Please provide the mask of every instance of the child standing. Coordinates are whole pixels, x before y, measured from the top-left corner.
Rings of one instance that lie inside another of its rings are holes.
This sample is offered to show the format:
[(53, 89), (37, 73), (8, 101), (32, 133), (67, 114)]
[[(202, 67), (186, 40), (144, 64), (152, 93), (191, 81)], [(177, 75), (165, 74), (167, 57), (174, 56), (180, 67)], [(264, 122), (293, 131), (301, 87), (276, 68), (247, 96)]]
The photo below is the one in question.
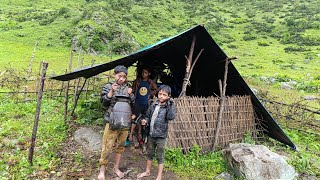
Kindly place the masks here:
[[(148, 108), (148, 101), (153, 98), (156, 93), (157, 89), (157, 85), (155, 84), (153, 80), (150, 79), (151, 71), (147, 68), (143, 68), (141, 73), (141, 77), (137, 78), (133, 83), (133, 92), (136, 98), (135, 101), (134, 114), (137, 118), (138, 117), (145, 114)], [(141, 146), (143, 143), (141, 133), (141, 124), (136, 120), (132, 122), (130, 134), (129, 136), (129, 140), (132, 141), (133, 139), (133, 134), (136, 127), (138, 127), (138, 133), (137, 138)]]
[[(127, 81), (127, 75), (128, 71), (126, 67), (122, 66), (117, 66), (114, 70), (114, 78), (115, 82), (107, 83), (103, 88), (101, 95), (101, 103), (108, 108), (104, 117), (107, 122), (104, 132), (102, 142), (102, 146), (101, 157), (99, 161), (100, 167), (100, 171), (98, 177), (99, 180), (105, 180), (105, 172), (107, 163), (107, 159), (111, 152), (113, 144), (114, 145), (116, 141), (118, 145), (116, 148), (115, 161), (113, 172), (120, 178), (124, 177), (124, 173), (119, 170), (119, 167), (121, 156), (125, 149), (124, 147), (124, 143), (128, 135), (129, 128), (119, 129), (110, 129), (109, 125), (110, 117), (110, 113), (112, 112), (113, 108), (117, 101), (116, 96), (124, 96), (128, 97), (131, 108), (134, 104), (134, 96), (131, 89), (128, 85), (126, 79)], [(127, 120), (130, 121), (130, 119)]]
[(150, 172), (153, 158), (155, 153), (155, 148), (157, 153), (158, 169), (157, 180), (161, 180), (164, 163), (164, 152), (166, 141), (168, 130), (168, 121), (175, 119), (175, 109), (173, 99), (170, 98), (171, 94), (171, 89), (168, 85), (163, 85), (159, 87), (158, 95), (158, 99), (150, 105), (147, 111), (145, 119), (141, 120), (141, 124), (148, 124), (150, 129), (149, 134), (147, 145), (148, 146), (147, 153), (147, 159), (146, 168), (145, 172), (138, 174), (137, 178), (141, 178), (143, 177), (150, 176)]

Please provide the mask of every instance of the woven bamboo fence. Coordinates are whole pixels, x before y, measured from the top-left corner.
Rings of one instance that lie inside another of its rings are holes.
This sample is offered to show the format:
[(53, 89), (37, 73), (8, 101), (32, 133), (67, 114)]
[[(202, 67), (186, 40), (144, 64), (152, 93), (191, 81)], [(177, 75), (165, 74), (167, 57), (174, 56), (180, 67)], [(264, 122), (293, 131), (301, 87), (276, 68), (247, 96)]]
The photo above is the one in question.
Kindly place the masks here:
[[(175, 99), (175, 105), (177, 113), (174, 121), (170, 122), (168, 134), (168, 148), (180, 148), (186, 150), (190, 149), (193, 145), (199, 145), (203, 152), (212, 151), (214, 141), (214, 137), (219, 115), (220, 99), (216, 97), (201, 98), (199, 97), (182, 97), (184, 98)], [(226, 97), (225, 109), (223, 113), (221, 125), (219, 133), (218, 146), (219, 149), (226, 147), (231, 142), (241, 141), (246, 133), (256, 134), (256, 127), (254, 111), (250, 96), (234, 96), (232, 97)]]

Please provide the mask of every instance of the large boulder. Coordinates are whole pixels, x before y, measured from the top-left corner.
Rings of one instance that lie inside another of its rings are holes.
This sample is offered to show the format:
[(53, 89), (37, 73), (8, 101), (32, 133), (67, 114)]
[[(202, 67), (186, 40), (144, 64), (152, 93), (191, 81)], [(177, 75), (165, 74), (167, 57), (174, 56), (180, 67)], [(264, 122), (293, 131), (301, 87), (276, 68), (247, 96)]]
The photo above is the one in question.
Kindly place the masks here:
[(272, 152), (266, 147), (262, 145), (254, 145), (243, 143), (238, 144), (230, 144), (228, 148), (224, 152), (226, 158), (230, 166), (234, 171), (237, 176), (242, 176), (246, 179), (251, 180), (259, 180), (282, 179), (287, 179), (285, 180), (295, 179), (298, 174), (295, 172), (294, 168), (289, 165), (288, 164), (283, 157), (277, 154)]

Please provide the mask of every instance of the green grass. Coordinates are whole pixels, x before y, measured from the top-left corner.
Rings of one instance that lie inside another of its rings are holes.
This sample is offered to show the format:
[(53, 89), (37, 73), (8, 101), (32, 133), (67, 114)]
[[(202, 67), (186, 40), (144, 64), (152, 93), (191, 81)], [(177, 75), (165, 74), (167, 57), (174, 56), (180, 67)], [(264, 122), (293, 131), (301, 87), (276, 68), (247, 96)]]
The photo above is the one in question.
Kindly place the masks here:
[(211, 152), (207, 154), (203, 155), (200, 152), (200, 147), (196, 145), (191, 148), (189, 153), (185, 155), (178, 149), (167, 149), (165, 153), (166, 165), (169, 169), (173, 171), (183, 179), (211, 179), (223, 172), (229, 171), (227, 165), (223, 158), (222, 152)]
[(311, 134), (300, 132), (296, 130), (292, 130), (287, 128), (283, 128), (288, 137), (294, 142), (297, 147), (297, 151), (293, 151), (289, 148), (273, 140), (268, 143), (264, 143), (269, 149), (282, 155), (288, 158), (288, 163), (294, 167), (295, 171), (300, 174), (305, 173), (316, 177), (320, 177), (320, 159), (319, 155), (320, 149), (319, 136)]
[(24, 179), (34, 172), (39, 171), (45, 171), (49, 172), (54, 169), (58, 165), (60, 161), (56, 154), (59, 148), (59, 144), (66, 138), (67, 134), (66, 128), (63, 121), (63, 115), (62, 110), (59, 106), (60, 102), (53, 100), (43, 100), (42, 105), (40, 119), (38, 128), (34, 154), (33, 159), (33, 166), (29, 166), (28, 157), (29, 149), (33, 126), (36, 104), (35, 102), (21, 103), (17, 103), (11, 98), (1, 96), (1, 108), (0, 112), (1, 116), (0, 121), (0, 141), (2, 150), (0, 154), (1, 158), (0, 163), (0, 177), (4, 177), (14, 179)]

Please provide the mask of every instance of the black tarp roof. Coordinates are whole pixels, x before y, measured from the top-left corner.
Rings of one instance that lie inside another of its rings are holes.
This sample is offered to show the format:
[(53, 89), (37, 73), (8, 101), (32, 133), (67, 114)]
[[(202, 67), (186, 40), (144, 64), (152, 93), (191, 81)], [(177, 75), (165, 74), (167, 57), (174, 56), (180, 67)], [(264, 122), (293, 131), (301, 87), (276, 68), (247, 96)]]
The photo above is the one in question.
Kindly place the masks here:
[[(185, 73), (186, 61), (185, 56), (189, 54), (191, 43), (194, 35), (196, 38), (194, 53), (194, 59), (203, 47), (204, 50), (195, 66), (190, 80), (191, 84), (187, 90), (187, 96), (202, 96), (204, 97), (219, 94), (218, 81), (219, 79), (223, 79), (224, 71), (224, 61), (227, 56), (215, 42), (207, 31), (203, 26), (198, 25), (182, 33), (167, 39), (162, 40), (155, 44), (144, 48), (137, 52), (114, 61), (85, 68), (63, 75), (52, 77), (54, 79), (62, 81), (66, 81), (80, 77), (88, 78), (103, 72), (113, 69), (115, 66), (120, 65), (130, 66), (139, 61), (148, 64), (152, 67), (153, 63), (164, 63), (168, 65), (170, 69), (174, 74), (174, 86), (181, 88), (182, 83)], [(293, 143), (286, 135), (273, 118), (253, 93), (231, 62), (229, 66), (226, 95), (250, 95), (257, 115), (259, 119), (263, 119), (263, 127), (269, 136), (295, 149), (295, 145)]]

